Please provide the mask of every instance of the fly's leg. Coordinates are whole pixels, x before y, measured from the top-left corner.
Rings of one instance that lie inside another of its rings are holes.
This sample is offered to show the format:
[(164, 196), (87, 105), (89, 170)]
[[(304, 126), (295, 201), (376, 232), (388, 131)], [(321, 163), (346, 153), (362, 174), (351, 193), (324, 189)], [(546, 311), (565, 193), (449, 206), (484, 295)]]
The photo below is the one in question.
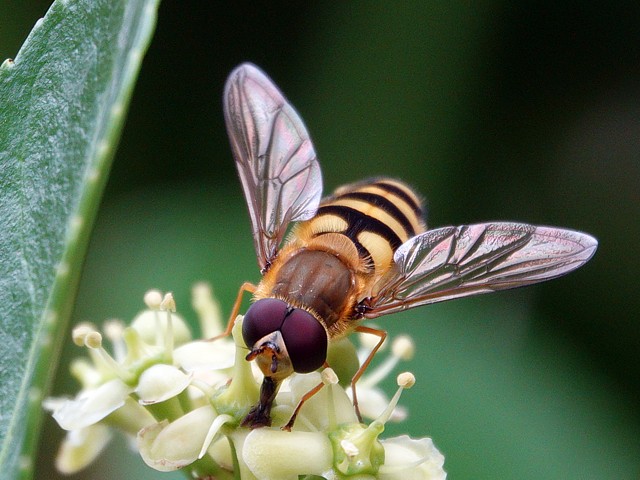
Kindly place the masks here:
[(230, 317), (228, 321), (227, 326), (224, 332), (218, 335), (207, 340), (208, 341), (214, 341), (220, 338), (226, 337), (231, 334), (235, 321), (240, 309), (242, 302), (243, 296), (245, 292), (254, 293), (257, 287), (253, 284), (249, 282), (244, 282), (241, 286), (238, 292), (237, 296), (233, 305)]
[(321, 390), (324, 385), (324, 382), (320, 382), (320, 383), (306, 393), (301, 399), (295, 409), (287, 424), (280, 428), (284, 431), (291, 431), (296, 419), (299, 412), (305, 402), (311, 398), (317, 393)]
[(378, 342), (371, 351), (363, 363), (352, 378), (351, 383), (353, 403), (358, 419), (361, 423), (362, 419), (361, 414), (359, 409), (356, 391), (356, 383), (364, 373), (377, 352), (385, 341), (387, 334), (385, 331), (364, 326), (358, 326), (354, 331), (374, 335), (380, 337)]
[[(322, 381), (310, 390), (301, 398), (287, 424), (280, 428), (285, 431), (291, 431), (296, 419), (298, 414), (305, 402), (311, 398), (321, 390), (325, 384), (324, 377)], [(323, 368), (330, 368), (327, 362), (325, 360)]]

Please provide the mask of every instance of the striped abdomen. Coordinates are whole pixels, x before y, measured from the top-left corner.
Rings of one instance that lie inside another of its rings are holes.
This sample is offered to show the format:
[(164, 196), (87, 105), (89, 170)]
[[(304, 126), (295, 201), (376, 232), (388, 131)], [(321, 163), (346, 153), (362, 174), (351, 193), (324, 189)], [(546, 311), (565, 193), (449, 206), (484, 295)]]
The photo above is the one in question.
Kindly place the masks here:
[(339, 188), (331, 197), (324, 199), (315, 217), (308, 221), (305, 227), (313, 237), (321, 241), (323, 236), (332, 233), (338, 233), (347, 237), (357, 249), (358, 255), (371, 274), (383, 274), (393, 262), (393, 254), (398, 247), (410, 238), (424, 231), (423, 212), (421, 199), (406, 185), (396, 180), (384, 178), (377, 178)]
[(392, 265), (394, 252), (400, 245), (426, 229), (422, 219), (422, 205), (418, 196), (406, 185), (395, 180), (380, 178), (341, 187), (330, 197), (323, 200), (314, 217), (297, 225), (292, 232), (292, 236), (264, 276), (254, 295), (256, 299), (274, 297), (282, 299), (292, 305), (312, 312), (327, 327), (330, 338), (335, 338), (347, 333), (352, 324), (341, 320), (354, 318), (356, 304), (372, 293), (377, 280), (384, 276)]

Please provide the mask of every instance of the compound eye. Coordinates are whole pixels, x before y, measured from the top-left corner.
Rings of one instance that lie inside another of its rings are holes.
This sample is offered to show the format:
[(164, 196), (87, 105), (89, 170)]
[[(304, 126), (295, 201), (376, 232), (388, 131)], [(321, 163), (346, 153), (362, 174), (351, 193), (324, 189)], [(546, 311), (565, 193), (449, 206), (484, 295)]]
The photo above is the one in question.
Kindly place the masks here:
[(296, 308), (286, 318), (281, 328), (283, 339), (287, 349), (288, 354), (295, 372), (300, 373), (306, 373), (311, 372), (321, 367), (326, 360), (328, 339), (325, 327), (315, 318), (311, 314), (304, 310)]
[(272, 298), (258, 300), (250, 306), (245, 315), (243, 320), (242, 329), (243, 338), (248, 348), (252, 348), (259, 339), (280, 329), (287, 312), (287, 305), (283, 300)]

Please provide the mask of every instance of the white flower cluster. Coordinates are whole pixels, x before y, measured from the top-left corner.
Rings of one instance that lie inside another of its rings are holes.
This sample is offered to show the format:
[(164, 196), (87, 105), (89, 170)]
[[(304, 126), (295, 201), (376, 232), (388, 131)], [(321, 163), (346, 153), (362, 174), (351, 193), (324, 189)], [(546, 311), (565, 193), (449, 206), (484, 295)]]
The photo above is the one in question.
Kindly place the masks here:
[[(118, 321), (109, 321), (102, 330), (111, 344), (111, 354), (104, 348), (101, 334), (91, 325), (81, 325), (73, 330), (74, 343), (88, 348), (89, 359), (77, 359), (71, 366), (72, 373), (81, 383), (81, 391), (72, 399), (50, 398), (45, 404), (61, 427), (68, 431), (57, 456), (57, 468), (64, 473), (74, 473), (91, 463), (108, 444), (115, 429), (136, 439), (132, 443), (147, 464), (158, 471), (182, 470), (191, 478), (246, 479), (297, 479), (302, 475), (315, 475), (328, 479), (445, 479), (444, 458), (429, 438), (415, 439), (405, 436), (379, 440), (386, 421), (403, 419), (407, 415), (397, 404), (403, 389), (411, 387), (415, 380), (411, 373), (398, 375), (398, 390), (390, 401), (375, 385), (401, 361), (412, 356), (413, 345), (408, 337), (397, 337), (388, 358), (357, 383), (362, 416), (375, 419), (367, 425), (360, 423), (345, 389), (332, 369), (289, 377), (279, 391), (272, 411), (273, 425), (285, 425), (303, 395), (322, 382), (324, 387), (304, 404), (290, 433), (271, 426), (251, 430), (238, 425), (258, 398), (260, 374), (244, 357), (247, 351), (241, 333), (242, 316), (236, 319), (232, 337), (193, 341), (187, 324), (176, 313), (172, 295), (151, 291), (144, 297), (148, 309), (139, 314), (128, 328)], [(219, 308), (208, 286), (200, 284), (193, 289), (193, 304), (200, 320), (203, 338), (212, 338), (223, 332)], [(333, 353), (336, 364), (358, 364), (355, 349), (343, 341)], [(352, 362), (339, 359), (350, 354)]]

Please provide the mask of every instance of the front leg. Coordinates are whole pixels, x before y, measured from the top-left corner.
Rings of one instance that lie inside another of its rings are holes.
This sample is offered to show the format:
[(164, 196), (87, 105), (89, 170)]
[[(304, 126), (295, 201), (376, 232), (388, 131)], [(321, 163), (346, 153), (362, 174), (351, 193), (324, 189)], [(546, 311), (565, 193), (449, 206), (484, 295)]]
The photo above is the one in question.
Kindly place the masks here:
[(241, 286), (239, 290), (235, 301), (228, 321), (227, 326), (224, 332), (216, 336), (206, 340), (209, 342), (217, 340), (217, 339), (229, 336), (231, 334), (236, 318), (239, 313), (240, 308), (242, 303), (243, 296), (245, 292), (254, 293), (257, 287), (253, 284), (249, 282), (244, 282)]
[(351, 383), (353, 403), (359, 421), (363, 421), (359, 409), (356, 391), (356, 383), (365, 371), (377, 352), (384, 342), (387, 336), (386, 332), (381, 330), (363, 326), (359, 326), (354, 330), (357, 332), (371, 334), (379, 337), (379, 340), (355, 374), (352, 378)]

